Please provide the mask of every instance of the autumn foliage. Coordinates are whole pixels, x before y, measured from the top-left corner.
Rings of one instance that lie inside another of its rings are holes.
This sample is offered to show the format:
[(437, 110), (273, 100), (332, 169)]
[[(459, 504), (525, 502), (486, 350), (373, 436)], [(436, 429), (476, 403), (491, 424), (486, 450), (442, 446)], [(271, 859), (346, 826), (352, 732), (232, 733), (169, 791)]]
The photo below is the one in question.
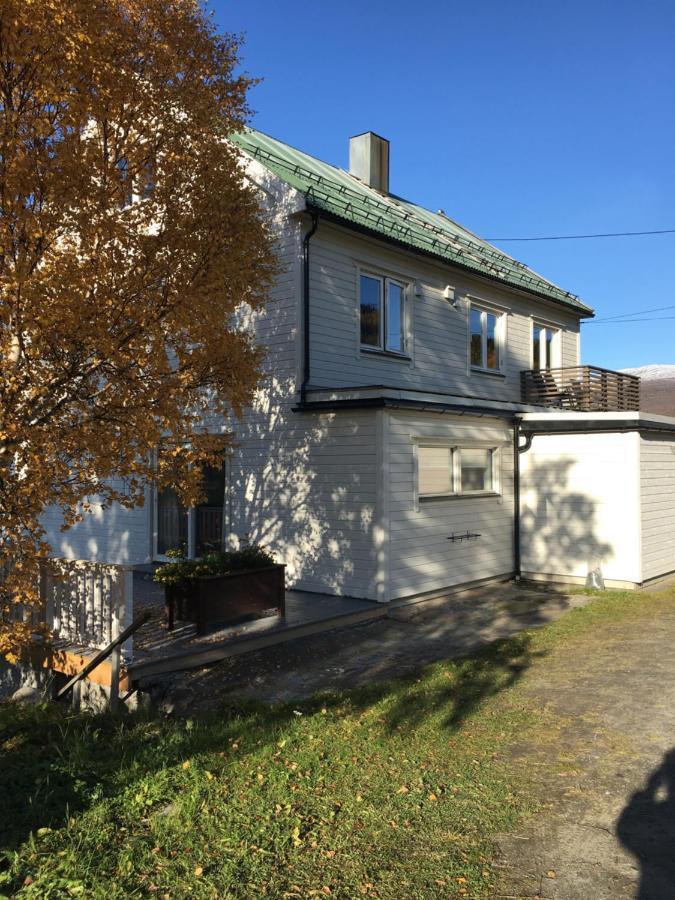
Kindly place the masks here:
[(227, 135), (244, 127), (249, 79), (236, 73), (238, 40), (218, 34), (194, 0), (0, 0), (0, 567), (5, 574), (2, 602), (35, 601), (36, 560), (49, 552), (39, 520), (47, 504), (59, 505), (69, 525), (86, 511), (88, 502), (139, 504), (149, 481), (177, 486), (186, 502), (199, 495), (199, 464), (216, 462), (230, 438), (209, 433), (204, 423), (239, 413), (249, 400), (259, 375), (260, 356), (250, 337), (231, 317), (241, 303), (262, 305), (275, 270), (271, 237)]

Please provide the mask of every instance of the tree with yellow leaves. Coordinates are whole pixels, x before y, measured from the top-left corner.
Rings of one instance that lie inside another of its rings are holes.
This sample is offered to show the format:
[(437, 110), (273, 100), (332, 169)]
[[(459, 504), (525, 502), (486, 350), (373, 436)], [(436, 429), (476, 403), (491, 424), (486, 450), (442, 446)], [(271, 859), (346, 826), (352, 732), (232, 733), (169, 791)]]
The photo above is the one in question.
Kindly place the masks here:
[[(0, 565), (4, 621), (12, 602), (36, 602), (36, 568), (49, 551), (40, 522), (47, 505), (60, 506), (66, 527), (83, 515), (92, 496), (105, 507), (116, 501), (128, 506), (142, 504), (146, 484), (173, 485), (187, 504), (200, 496), (200, 467), (221, 460), (229, 437), (207, 432), (204, 414), (228, 418), (248, 404), (259, 377), (260, 354), (250, 335), (237, 326), (232, 316), (242, 302), (256, 308), (263, 304), (275, 270), (272, 239), (228, 136), (245, 125), (250, 79), (236, 73), (238, 42), (233, 36), (218, 34), (197, 0), (0, 0)], [(0, 649), (18, 636), (5, 623), (0, 634)]]

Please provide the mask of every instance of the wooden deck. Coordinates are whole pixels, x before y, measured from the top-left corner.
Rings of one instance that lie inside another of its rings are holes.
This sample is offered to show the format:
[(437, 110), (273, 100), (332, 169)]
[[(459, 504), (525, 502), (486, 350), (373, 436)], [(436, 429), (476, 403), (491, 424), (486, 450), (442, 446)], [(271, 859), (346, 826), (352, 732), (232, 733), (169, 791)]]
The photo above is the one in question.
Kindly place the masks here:
[(172, 631), (167, 631), (163, 589), (142, 574), (136, 574), (134, 586), (134, 612), (136, 616), (147, 609), (152, 611), (151, 621), (139, 631), (134, 640), (133, 660), (128, 667), (128, 674), (133, 684), (138, 684), (141, 680), (162, 674), (209, 664), (228, 657), (260, 649), (294, 639), (340, 627), (371, 621), (387, 615), (387, 606), (370, 601), (291, 590), (286, 592), (286, 613), (285, 617), (271, 616), (234, 626), (216, 629), (205, 635), (197, 635), (194, 623), (177, 622)]

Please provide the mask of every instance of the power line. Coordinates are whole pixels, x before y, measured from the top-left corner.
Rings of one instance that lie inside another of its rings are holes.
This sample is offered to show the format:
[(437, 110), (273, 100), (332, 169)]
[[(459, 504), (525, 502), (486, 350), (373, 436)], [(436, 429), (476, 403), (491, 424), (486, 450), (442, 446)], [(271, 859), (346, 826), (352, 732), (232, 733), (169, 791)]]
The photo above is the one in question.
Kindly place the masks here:
[(675, 316), (669, 316), (667, 317), (639, 318), (614, 321), (602, 321), (598, 322), (592, 321), (585, 321), (581, 324), (588, 325), (612, 325), (663, 321), (675, 319)]
[(516, 241), (521, 242), (544, 241), (577, 240), (583, 239), (606, 238), (652, 235), (675, 234), (675, 228), (669, 229), (642, 231), (637, 231), (610, 233), (584, 234), (548, 236), (522, 237), (498, 237), (484, 238), (488, 241), (499, 242), (507, 242)]
[(669, 305), (661, 307), (648, 309), (637, 310), (632, 313), (618, 314), (614, 316), (602, 317), (592, 320), (594, 324), (616, 320), (622, 320), (630, 318), (628, 317), (643, 316), (655, 312), (660, 312), (666, 310), (675, 309), (675, 305)]

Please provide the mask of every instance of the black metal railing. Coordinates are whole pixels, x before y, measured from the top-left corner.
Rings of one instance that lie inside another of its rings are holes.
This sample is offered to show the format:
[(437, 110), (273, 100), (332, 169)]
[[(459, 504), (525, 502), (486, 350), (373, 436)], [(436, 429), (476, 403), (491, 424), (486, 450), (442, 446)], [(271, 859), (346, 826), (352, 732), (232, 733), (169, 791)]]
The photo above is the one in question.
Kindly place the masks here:
[(637, 376), (592, 366), (579, 366), (551, 369), (521, 371), (521, 385), (522, 399), (524, 403), (578, 411), (638, 411), (640, 404), (640, 380)]

